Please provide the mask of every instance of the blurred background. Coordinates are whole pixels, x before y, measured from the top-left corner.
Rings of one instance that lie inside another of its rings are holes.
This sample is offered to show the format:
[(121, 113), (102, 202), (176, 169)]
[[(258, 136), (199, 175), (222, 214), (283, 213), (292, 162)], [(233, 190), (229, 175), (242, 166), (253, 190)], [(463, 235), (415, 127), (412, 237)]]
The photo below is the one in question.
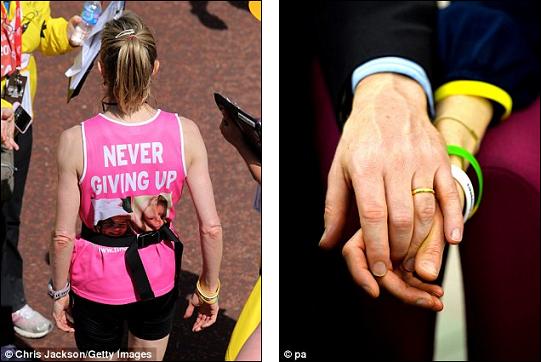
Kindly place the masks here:
[[(196, 335), (191, 332), (194, 319), (185, 322), (182, 318), (186, 304), (184, 298), (179, 299), (177, 316), (165, 358), (171, 360), (223, 360), (231, 332), (251, 289), (257, 278), (261, 261), (261, 229), (260, 216), (252, 207), (256, 185), (241, 157), (223, 138), (219, 129), (221, 114), (214, 103), (213, 92), (217, 91), (228, 97), (254, 116), (261, 117), (261, 24), (248, 10), (248, 1), (198, 2), (159, 1), (145, 2), (129, 1), (125, 8), (136, 12), (153, 31), (157, 42), (160, 71), (153, 84), (153, 94), (159, 108), (192, 119), (199, 127), (208, 151), (210, 172), (224, 235), (224, 249), (221, 275), (222, 289), (220, 300), (221, 313), (215, 326)], [(38, 86), (34, 106), (34, 139), (31, 164), (24, 197), (20, 241), (20, 247), (24, 262), (24, 273), (26, 293), (29, 305), (50, 318), (51, 301), (46, 294), (49, 269), (47, 263), (47, 253), (50, 232), (54, 226), (57, 181), (56, 152), (59, 136), (62, 131), (91, 117), (101, 111), (103, 89), (96, 65), (91, 72), (79, 96), (66, 103), (68, 81), (64, 74), (77, 54), (77, 50), (62, 56), (49, 58), (35, 52), (38, 68)], [(186, 188), (177, 209), (176, 225), (184, 245), (182, 296), (192, 292), (201, 268), (201, 261), (197, 220), (188, 188)], [(56, 329), (44, 338), (36, 340), (20, 339), (20, 344), (35, 348), (58, 347), (75, 347), (73, 336)], [(51, 16), (68, 18), (82, 11), (83, 1), (51, 2)]]

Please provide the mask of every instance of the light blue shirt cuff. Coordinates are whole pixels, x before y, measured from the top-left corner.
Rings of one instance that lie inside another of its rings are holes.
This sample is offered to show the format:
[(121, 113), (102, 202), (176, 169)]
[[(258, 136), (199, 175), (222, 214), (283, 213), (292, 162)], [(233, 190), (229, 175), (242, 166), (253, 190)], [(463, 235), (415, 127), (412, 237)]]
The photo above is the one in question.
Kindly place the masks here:
[(366, 62), (355, 69), (352, 75), (352, 92), (354, 93), (357, 85), (361, 80), (368, 76), (376, 73), (391, 72), (405, 75), (417, 81), (421, 85), (425, 92), (428, 100), (431, 116), (435, 116), (433, 95), (430, 82), (423, 68), (416, 63), (407, 59), (398, 57), (382, 57)]

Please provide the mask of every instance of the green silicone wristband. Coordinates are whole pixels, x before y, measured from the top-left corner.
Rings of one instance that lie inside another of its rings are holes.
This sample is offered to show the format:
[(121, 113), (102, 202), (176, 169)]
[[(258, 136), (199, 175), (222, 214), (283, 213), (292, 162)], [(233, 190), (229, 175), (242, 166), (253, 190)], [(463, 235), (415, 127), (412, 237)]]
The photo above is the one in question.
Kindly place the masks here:
[(453, 145), (447, 145), (448, 155), (455, 155), (460, 157), (466, 160), (471, 164), (475, 171), (478, 178), (478, 196), (473, 209), (471, 213), (470, 217), (474, 215), (478, 208), (480, 204), (483, 192), (483, 174), (480, 166), (478, 162), (474, 156), (469, 152), (463, 148), (459, 146)]

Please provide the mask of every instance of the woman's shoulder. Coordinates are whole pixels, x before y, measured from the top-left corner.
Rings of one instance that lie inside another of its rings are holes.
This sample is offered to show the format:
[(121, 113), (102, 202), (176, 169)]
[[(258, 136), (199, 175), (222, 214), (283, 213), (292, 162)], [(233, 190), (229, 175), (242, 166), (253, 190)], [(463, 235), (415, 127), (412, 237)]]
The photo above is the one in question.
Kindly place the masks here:
[(76, 125), (63, 131), (60, 137), (58, 145), (57, 156), (59, 167), (64, 168), (70, 168), (76, 170), (80, 173), (80, 169), (82, 168), (82, 157), (83, 152), (82, 147), (82, 142), (81, 125)]
[(82, 126), (78, 124), (71, 127), (63, 131), (61, 135), (60, 134), (60, 139), (59, 143), (62, 145), (68, 146), (82, 141), (81, 127)]
[[(200, 132), (198, 127), (196, 123), (190, 119), (180, 115), (179, 113), (170, 113), (171, 114), (180, 122), (184, 135), (189, 137), (190, 136), (200, 136)], [(162, 113), (169, 113), (169, 112), (162, 111)]]

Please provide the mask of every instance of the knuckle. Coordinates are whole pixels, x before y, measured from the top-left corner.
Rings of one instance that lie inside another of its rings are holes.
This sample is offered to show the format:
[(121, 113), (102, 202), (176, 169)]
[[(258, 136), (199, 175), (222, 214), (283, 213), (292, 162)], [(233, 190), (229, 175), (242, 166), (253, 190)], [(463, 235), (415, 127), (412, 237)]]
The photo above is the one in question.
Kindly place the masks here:
[(324, 215), (325, 219), (330, 218), (335, 215), (336, 211), (336, 207), (335, 206), (332, 202), (328, 201), (326, 201), (324, 211)]
[(431, 222), (435, 215), (436, 209), (435, 203), (432, 199), (430, 202), (427, 202), (422, 205), (418, 208), (416, 208), (416, 215), (420, 223), (425, 224)]
[(348, 258), (351, 254), (352, 253), (353, 245), (350, 243), (346, 243), (342, 249), (342, 255), (344, 258)]
[(370, 244), (367, 240), (366, 249), (366, 258), (367, 258), (369, 262), (377, 260), (385, 260), (389, 258), (390, 256), (390, 251), (388, 248), (388, 243), (386, 247), (386, 245), (379, 243), (371, 242)]
[(390, 222), (393, 227), (399, 230), (409, 230), (413, 225), (413, 217), (408, 213), (402, 212), (400, 212), (395, 214), (390, 217)]
[(360, 214), (362, 220), (366, 224), (378, 224), (387, 221), (387, 213), (384, 207), (380, 206), (370, 206), (362, 210)]
[(349, 168), (352, 175), (362, 177), (362, 176), (376, 173), (380, 168), (380, 163), (377, 157), (371, 155), (364, 152), (354, 151), (350, 157)]
[(438, 194), (439, 199), (445, 202), (452, 202), (456, 201), (457, 202), (459, 201), (459, 197), (458, 193), (456, 189), (453, 184), (453, 187), (446, 188), (445, 190), (439, 192), (439, 196)]

